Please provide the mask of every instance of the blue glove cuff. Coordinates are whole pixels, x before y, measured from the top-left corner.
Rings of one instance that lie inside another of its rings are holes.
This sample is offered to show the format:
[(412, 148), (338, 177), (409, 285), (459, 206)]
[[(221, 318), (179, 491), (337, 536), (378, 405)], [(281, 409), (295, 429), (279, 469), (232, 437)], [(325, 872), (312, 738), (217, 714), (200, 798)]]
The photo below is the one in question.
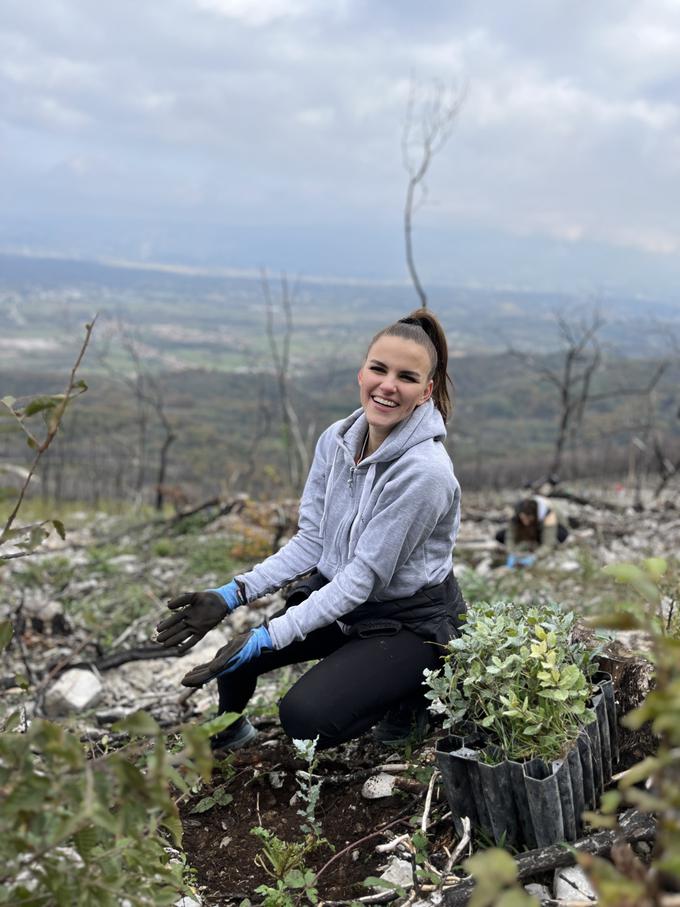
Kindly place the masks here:
[(245, 603), (242, 597), (240, 587), (236, 580), (234, 580), (221, 587), (207, 590), (217, 593), (225, 602), (230, 612), (239, 606)]
[(263, 625), (253, 630), (253, 635), (256, 639), (260, 649), (265, 648), (273, 649), (272, 639), (266, 626)]

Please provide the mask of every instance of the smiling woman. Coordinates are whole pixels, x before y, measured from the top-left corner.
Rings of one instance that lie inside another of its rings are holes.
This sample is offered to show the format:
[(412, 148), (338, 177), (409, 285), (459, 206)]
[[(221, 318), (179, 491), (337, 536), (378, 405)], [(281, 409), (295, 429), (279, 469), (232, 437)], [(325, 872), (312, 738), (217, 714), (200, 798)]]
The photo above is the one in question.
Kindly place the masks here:
[[(218, 651), (212, 661), (189, 672), (182, 683), (195, 687), (217, 678), (221, 712), (243, 712), (261, 674), (289, 664), (319, 660), (288, 692), (279, 706), (283, 728), (292, 739), (317, 739), (320, 749), (345, 742), (375, 727), (374, 735), (384, 742), (400, 742), (428, 728), (422, 687), (423, 671), (437, 666), (442, 645), (456, 635), (464, 604), (453, 573), (452, 555), (460, 519), (460, 489), (444, 444), (449, 409), (446, 338), (436, 317), (422, 309), (379, 332), (372, 340), (358, 376), (361, 408), (326, 430), (319, 439), (302, 498), (298, 532), (279, 552), (220, 588), (184, 594), (168, 604), (173, 614), (158, 625), (158, 639), (163, 645), (190, 648), (231, 611), (304, 576), (286, 598), (286, 608), (266, 624), (240, 635)], [(257, 733), (245, 716), (213, 741), (216, 749), (233, 749), (251, 742)]]

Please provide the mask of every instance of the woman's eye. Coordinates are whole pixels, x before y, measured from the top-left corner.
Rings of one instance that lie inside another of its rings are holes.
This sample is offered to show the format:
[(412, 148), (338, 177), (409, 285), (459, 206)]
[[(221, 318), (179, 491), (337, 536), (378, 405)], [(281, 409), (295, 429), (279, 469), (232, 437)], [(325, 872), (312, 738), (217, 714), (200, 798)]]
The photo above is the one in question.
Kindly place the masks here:
[(370, 369), (375, 372), (380, 373), (384, 373), (385, 369), (383, 367), (377, 366), (371, 366)]

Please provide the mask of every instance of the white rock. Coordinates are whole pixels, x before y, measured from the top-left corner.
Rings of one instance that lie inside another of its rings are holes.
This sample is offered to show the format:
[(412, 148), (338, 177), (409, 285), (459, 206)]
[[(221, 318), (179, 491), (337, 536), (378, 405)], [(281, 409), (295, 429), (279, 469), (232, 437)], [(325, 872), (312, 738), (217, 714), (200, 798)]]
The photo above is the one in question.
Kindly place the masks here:
[(376, 799), (390, 796), (393, 794), (395, 785), (395, 776), (387, 773), (381, 773), (371, 777), (364, 784), (362, 790), (362, 796), (367, 799)]
[(578, 561), (572, 560), (565, 560), (560, 563), (559, 566), (560, 571), (566, 573), (574, 573), (579, 572), (582, 568)]
[(379, 878), (393, 885), (403, 888), (408, 888), (413, 886), (413, 878), (412, 865), (409, 861), (401, 859), (397, 857), (393, 857), (390, 862), (387, 869), (383, 872)]
[(537, 898), (540, 904), (541, 903), (552, 900), (552, 894), (550, 890), (547, 886), (535, 883), (530, 883), (524, 886), (525, 890), (528, 894)]
[(555, 898), (559, 900), (586, 900), (597, 901), (597, 896), (582, 868), (576, 866), (555, 870), (553, 887)]
[(79, 712), (94, 706), (101, 696), (103, 689), (102, 683), (97, 676), (88, 670), (75, 668), (63, 673), (47, 692), (45, 697), (44, 708), (45, 712), (48, 717), (64, 716), (74, 712)]
[(492, 573), (493, 569), (493, 563), (491, 557), (485, 557), (475, 566), (475, 571), (478, 575), (483, 577), (488, 576)]
[(175, 903), (174, 907), (201, 907), (202, 901), (193, 897), (187, 896), (183, 896), (177, 901)]
[(430, 894), (428, 898), (423, 900), (418, 900), (413, 903), (412, 907), (439, 907), (443, 900), (443, 893), (440, 891), (435, 891)]

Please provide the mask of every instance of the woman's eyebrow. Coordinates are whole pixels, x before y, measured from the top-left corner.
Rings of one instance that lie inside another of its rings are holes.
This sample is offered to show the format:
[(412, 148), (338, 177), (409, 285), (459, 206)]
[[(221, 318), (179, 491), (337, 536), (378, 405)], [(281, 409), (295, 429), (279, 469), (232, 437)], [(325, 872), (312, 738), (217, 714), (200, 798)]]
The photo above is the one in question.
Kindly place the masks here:
[[(407, 369), (403, 369), (399, 371), (400, 374), (416, 378), (418, 380), (420, 380), (421, 376), (419, 372)], [(371, 359), (369, 365), (376, 365), (386, 369), (388, 368), (386, 364), (376, 359)]]

